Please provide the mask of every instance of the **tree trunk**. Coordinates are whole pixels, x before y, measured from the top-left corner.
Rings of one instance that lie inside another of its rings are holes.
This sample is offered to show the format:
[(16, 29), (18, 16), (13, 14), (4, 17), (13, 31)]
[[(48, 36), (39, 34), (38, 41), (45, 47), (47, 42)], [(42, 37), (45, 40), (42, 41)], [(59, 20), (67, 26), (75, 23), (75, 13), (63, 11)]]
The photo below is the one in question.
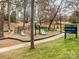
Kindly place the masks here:
[(31, 0), (31, 49), (34, 49), (34, 32), (33, 29), (34, 31), (33, 26), (34, 14), (34, 0)]
[(60, 15), (60, 33), (62, 32), (62, 28), (61, 17), (61, 13)]

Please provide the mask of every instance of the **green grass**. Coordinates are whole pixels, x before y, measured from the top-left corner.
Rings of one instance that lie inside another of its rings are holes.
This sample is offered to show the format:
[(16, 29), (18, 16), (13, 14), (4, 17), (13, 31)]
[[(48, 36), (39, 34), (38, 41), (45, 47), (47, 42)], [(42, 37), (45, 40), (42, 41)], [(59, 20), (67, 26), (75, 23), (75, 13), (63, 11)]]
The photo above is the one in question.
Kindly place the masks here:
[(31, 49), (33, 50), (29, 49), (29, 47), (20, 49), (19, 49), (12, 51), (0, 54), (0, 59), (79, 59), (79, 40), (75, 40), (74, 35), (68, 35), (68, 39), (66, 40), (63, 39), (65, 38), (60, 38), (56, 40), (49, 42), (36, 45), (36, 49)]

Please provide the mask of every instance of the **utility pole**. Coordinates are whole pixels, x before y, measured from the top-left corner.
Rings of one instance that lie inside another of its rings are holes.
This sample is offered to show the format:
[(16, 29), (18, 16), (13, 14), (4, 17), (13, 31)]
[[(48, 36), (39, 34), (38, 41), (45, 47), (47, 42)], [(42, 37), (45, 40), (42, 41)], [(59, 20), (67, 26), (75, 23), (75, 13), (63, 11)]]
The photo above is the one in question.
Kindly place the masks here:
[(33, 29), (34, 31), (33, 27), (34, 15), (34, 0), (31, 0), (31, 49), (34, 49), (34, 32)]

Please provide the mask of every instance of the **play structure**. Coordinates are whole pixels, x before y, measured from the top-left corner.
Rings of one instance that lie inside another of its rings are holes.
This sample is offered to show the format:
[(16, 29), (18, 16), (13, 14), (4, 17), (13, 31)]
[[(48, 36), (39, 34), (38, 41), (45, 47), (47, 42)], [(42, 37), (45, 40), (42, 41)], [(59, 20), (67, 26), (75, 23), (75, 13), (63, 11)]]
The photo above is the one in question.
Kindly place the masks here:
[[(24, 3), (25, 0), (22, 2), (22, 7), (21, 5), (20, 5), (16, 5), (19, 4), (14, 2), (15, 1), (11, 1), (7, 0), (7, 2), (5, 1), (1, 1), (0, 3), (1, 7), (0, 5), (1, 10), (0, 11), (4, 13), (0, 15), (4, 16), (2, 17), (4, 18), (0, 18), (1, 19), (3, 20), (1, 21), (0, 22), (1, 22), (0, 25), (0, 32), (1, 36), (0, 37), (7, 37), (14, 38), (18, 39), (18, 38), (22, 40), (25, 39), (25, 40), (29, 39), (30, 41), (29, 37), (30, 39), (31, 33), (31, 19), (30, 21), (31, 17), (31, 14), (30, 16), (31, 12), (29, 9), (31, 7), (27, 8), (25, 7), (29, 7), (25, 4), (27, 3)], [(61, 15), (60, 17), (59, 15), (57, 19), (56, 16), (58, 12), (58, 10), (59, 10), (61, 5), (57, 8), (57, 12), (56, 10), (54, 17), (52, 17), (47, 18), (47, 14), (44, 13), (44, 11), (42, 11), (40, 7), (39, 7), (37, 11), (39, 12), (34, 16), (34, 18), (33, 23), (34, 21), (33, 26), (34, 35), (32, 35), (36, 38), (34, 39), (38, 39), (46, 37), (51, 37), (52, 36), (60, 33), (60, 30), (62, 33), (62, 28), (61, 30), (62, 26), (61, 24), (62, 22), (62, 17), (60, 20)], [(20, 6), (21, 6), (21, 7), (20, 11), (18, 8), (20, 8)], [(29, 5), (28, 2), (27, 4)], [(52, 12), (51, 15), (52, 16)], [(28, 24), (29, 22), (29, 26)], [(14, 6), (16, 7), (13, 7)]]
[(46, 29), (42, 24), (40, 27), (40, 34), (45, 35), (46, 33)]
[(16, 35), (17, 34), (24, 36), (25, 36), (25, 34), (21, 29), (20, 27), (15, 27), (12, 31), (12, 35)]
[(67, 36), (67, 33), (71, 34), (75, 34), (76, 36), (76, 40), (77, 38), (77, 28), (78, 30), (77, 24), (66, 24), (65, 27), (64, 31), (65, 29), (65, 40)]
[(36, 24), (36, 22), (34, 26), (35, 28), (35, 36), (36, 34), (36, 30), (39, 30), (39, 34), (42, 35), (46, 35), (46, 27), (44, 25)]

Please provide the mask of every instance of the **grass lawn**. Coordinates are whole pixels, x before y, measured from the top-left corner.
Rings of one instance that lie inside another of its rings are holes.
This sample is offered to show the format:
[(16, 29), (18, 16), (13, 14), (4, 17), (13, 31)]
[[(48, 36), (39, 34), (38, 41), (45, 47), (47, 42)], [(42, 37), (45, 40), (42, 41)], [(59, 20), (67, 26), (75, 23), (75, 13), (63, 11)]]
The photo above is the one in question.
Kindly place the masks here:
[(75, 40), (73, 37), (74, 37), (74, 35), (68, 35), (68, 36), (73, 38), (71, 38), (66, 40), (63, 39), (65, 38), (60, 38), (56, 40), (50, 42), (44, 43), (43, 43), (36, 45), (36, 49), (30, 50), (29, 47), (25, 48), (19, 49), (12, 51), (4, 53), (1, 53), (0, 55), (0, 59), (79, 59), (79, 40)]

